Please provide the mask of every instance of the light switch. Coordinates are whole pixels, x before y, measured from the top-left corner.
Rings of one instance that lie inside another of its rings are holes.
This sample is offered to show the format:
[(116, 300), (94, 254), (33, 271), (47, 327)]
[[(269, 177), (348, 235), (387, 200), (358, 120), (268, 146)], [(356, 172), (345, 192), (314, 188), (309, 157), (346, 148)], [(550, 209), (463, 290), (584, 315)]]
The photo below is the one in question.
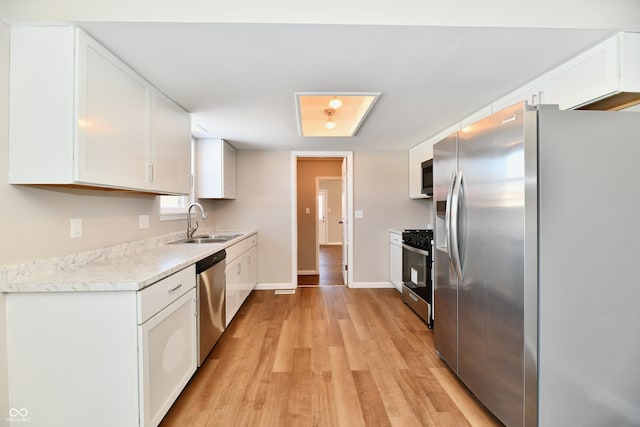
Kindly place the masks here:
[(80, 218), (72, 218), (70, 221), (70, 238), (75, 239), (73, 238), (78, 238), (82, 237), (82, 219)]
[(149, 215), (139, 215), (139, 229), (148, 229), (149, 227)]
[(306, 208), (305, 210), (306, 214), (310, 214), (310, 208)]
[(364, 215), (363, 210), (355, 210), (355, 218), (358, 219), (363, 219), (364, 217)]

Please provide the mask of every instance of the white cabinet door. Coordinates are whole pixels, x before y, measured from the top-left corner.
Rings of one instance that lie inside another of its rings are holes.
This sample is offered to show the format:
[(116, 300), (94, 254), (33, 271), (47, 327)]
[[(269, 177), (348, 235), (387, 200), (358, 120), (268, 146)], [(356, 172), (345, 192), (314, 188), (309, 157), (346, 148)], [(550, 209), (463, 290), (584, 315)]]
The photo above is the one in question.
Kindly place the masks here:
[(228, 326), (240, 307), (243, 300), (242, 295), (243, 291), (242, 290), (245, 279), (244, 278), (245, 269), (243, 264), (244, 257), (241, 256), (228, 263), (225, 270), (226, 276), (226, 284), (225, 299), (226, 309), (225, 313), (226, 321), (226, 326)]
[(389, 233), (390, 241), (390, 246), (389, 244), (390, 252), (390, 280), (397, 290), (401, 292), (402, 290), (402, 260), (401, 235), (397, 233), (391, 232)]
[(616, 35), (542, 76), (541, 83), (544, 94), (544, 103), (559, 104), (560, 109), (571, 109), (617, 92), (620, 86), (620, 35)]
[(258, 277), (258, 262), (257, 254), (258, 256), (258, 251), (256, 246), (255, 246), (249, 250), (246, 255), (247, 273), (247, 297), (255, 287), (257, 283)]
[(197, 361), (196, 290), (194, 288), (147, 321), (139, 327), (141, 382), (142, 392), (140, 398), (142, 426), (157, 426), (194, 373), (196, 369)]
[(75, 180), (82, 183), (138, 189), (146, 189), (150, 187), (147, 176), (148, 136), (149, 84), (109, 52), (83, 32), (79, 31), (77, 40), (78, 58), (78, 131), (76, 149), (77, 158)]
[(236, 150), (225, 141), (220, 139), (201, 139), (197, 141), (197, 198), (232, 199), (236, 198)]
[(191, 170), (190, 147), (191, 141), (190, 118), (188, 113), (168, 98), (154, 89), (152, 93), (151, 136), (152, 145), (150, 154), (152, 161), (152, 186), (155, 191), (170, 194), (188, 194), (190, 190), (190, 176)]

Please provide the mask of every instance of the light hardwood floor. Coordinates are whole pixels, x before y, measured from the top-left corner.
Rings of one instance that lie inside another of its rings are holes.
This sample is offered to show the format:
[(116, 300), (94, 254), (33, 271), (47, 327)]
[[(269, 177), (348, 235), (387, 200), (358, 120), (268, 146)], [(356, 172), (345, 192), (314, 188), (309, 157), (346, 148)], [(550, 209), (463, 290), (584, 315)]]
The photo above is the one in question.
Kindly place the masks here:
[(319, 264), (318, 268), (319, 274), (315, 275), (302, 275), (298, 276), (298, 285), (305, 286), (344, 285), (342, 270), (342, 245), (321, 245), (319, 249)]
[(402, 303), (398, 292), (393, 289), (351, 289), (339, 286), (298, 288), (295, 295), (275, 295), (273, 291), (253, 291), (202, 367), (197, 372), (163, 421), (162, 426), (450, 426), (487, 426), (500, 425), (457, 380), (435, 353), (432, 332)]

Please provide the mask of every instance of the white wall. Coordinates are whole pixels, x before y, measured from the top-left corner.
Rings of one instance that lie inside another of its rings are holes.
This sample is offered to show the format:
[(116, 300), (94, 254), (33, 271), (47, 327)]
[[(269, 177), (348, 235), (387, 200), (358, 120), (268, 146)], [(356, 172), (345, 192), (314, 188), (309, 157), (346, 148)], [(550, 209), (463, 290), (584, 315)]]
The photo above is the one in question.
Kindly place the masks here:
[(291, 283), (291, 262), (292, 258), (291, 237), (291, 154), (286, 151), (239, 150), (237, 154), (237, 200), (200, 200), (207, 211), (211, 222), (220, 230), (258, 231), (258, 279), (260, 283)]
[(367, 0), (308, 2), (293, 0), (282, 0), (276, 3), (253, 0), (224, 1), (220, 0), (179, 2), (167, 0), (140, 0), (133, 2), (126, 0), (96, 1), (77, 0), (6, 0), (8, 18), (18, 20), (95, 21), (233, 22), (348, 24), (421, 25), (458, 26), (535, 27), (624, 29), (629, 30), (640, 30), (640, 2), (629, 0), (539, 0), (535, 2), (518, 2), (516, 8), (511, 0), (459, 0), (454, 2), (401, 0), (390, 2), (371, 2)]
[(362, 210), (364, 215), (363, 219), (354, 219), (354, 282), (375, 283), (389, 280), (389, 256), (388, 229), (424, 228), (432, 222), (431, 203), (430, 199), (421, 199), (415, 200), (407, 198), (408, 176), (408, 152), (404, 151), (378, 152), (354, 152), (354, 210)]
[[(282, 151), (239, 150), (238, 155), (238, 200), (201, 200), (213, 222), (221, 229), (238, 230), (257, 229), (259, 234), (259, 283), (291, 283), (291, 153)], [(388, 282), (388, 228), (426, 227), (431, 221), (431, 202), (427, 200), (411, 200), (407, 198), (408, 174), (407, 168), (408, 156), (407, 151), (387, 151), (361, 152), (354, 152), (354, 208), (364, 210), (364, 219), (356, 219), (354, 225), (354, 282), (376, 283)]]

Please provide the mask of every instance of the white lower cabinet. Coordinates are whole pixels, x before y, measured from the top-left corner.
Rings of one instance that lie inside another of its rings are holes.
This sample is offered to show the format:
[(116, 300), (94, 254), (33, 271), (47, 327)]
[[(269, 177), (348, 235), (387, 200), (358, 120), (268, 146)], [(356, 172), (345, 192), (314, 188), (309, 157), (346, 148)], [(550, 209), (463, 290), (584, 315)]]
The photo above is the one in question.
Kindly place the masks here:
[(235, 315), (248, 296), (255, 287), (257, 283), (257, 235), (254, 234), (227, 248), (226, 266), (225, 270), (226, 276), (226, 291), (225, 295), (226, 310), (225, 314), (227, 327)]
[(191, 377), (196, 369), (196, 348), (197, 344), (196, 327), (196, 317), (194, 313), (194, 305), (196, 294), (195, 287), (186, 294), (157, 314), (139, 327), (139, 341), (142, 345), (140, 353), (141, 381), (141, 418), (144, 426), (154, 426), (158, 425)]
[(21, 409), (18, 417), (9, 417), (10, 424), (37, 427), (114, 427), (157, 426), (196, 369), (196, 343), (195, 267), (191, 266), (140, 291), (66, 292), (6, 293), (8, 375), (9, 379), (9, 408)]
[(400, 232), (391, 231), (389, 232), (390, 264), (390, 281), (398, 291), (402, 292), (402, 237)]
[(228, 261), (225, 269), (226, 279), (225, 304), (226, 312), (225, 311), (226, 326), (228, 326), (241, 305), (243, 301), (241, 294), (242, 292), (244, 271), (242, 258), (237, 258), (231, 261)]

